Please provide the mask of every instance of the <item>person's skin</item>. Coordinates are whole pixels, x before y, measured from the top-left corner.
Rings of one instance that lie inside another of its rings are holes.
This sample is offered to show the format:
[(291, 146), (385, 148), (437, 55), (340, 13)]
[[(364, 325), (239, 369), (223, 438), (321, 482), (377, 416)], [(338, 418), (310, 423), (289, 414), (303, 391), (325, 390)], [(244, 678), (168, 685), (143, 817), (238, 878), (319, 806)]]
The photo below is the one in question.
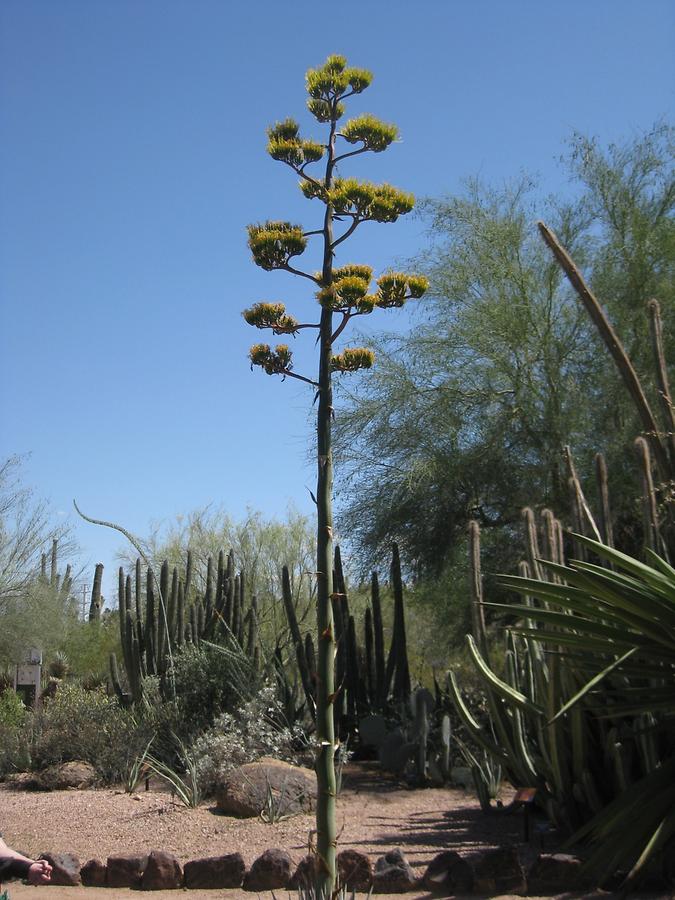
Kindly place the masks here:
[(12, 849), (0, 837), (0, 861), (7, 860), (13, 860), (29, 864), (27, 878), (29, 882), (34, 885), (50, 883), (52, 867), (46, 860), (40, 860), (34, 861)]

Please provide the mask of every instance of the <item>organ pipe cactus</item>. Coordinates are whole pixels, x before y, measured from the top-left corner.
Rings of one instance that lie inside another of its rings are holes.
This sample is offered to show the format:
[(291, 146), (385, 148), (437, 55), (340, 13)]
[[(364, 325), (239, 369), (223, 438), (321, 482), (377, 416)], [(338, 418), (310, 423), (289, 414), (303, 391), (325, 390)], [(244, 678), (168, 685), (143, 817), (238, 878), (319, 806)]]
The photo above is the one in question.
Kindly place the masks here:
[[(257, 671), (260, 661), (257, 604), (254, 596), (247, 609), (244, 573), (234, 574), (234, 559), (232, 553), (226, 558), (222, 550), (218, 557), (217, 582), (214, 590), (214, 562), (209, 557), (204, 594), (189, 588), (193, 577), (192, 554), (187, 554), (185, 568), (181, 571), (164, 560), (157, 583), (150, 568), (144, 576), (139, 559), (136, 564), (133, 578), (119, 568), (119, 622), (123, 664), (129, 691), (122, 689), (116, 657), (112, 655), (110, 669), (111, 682), (122, 703), (137, 702), (143, 695), (143, 679), (149, 675), (158, 676), (163, 693), (167, 696), (171, 661), (176, 650), (188, 642), (198, 645), (203, 639), (223, 643), (234, 642), (249, 658)], [(159, 597), (166, 598), (166, 615), (158, 602)], [(143, 603), (143, 582), (145, 582), (145, 603)]]

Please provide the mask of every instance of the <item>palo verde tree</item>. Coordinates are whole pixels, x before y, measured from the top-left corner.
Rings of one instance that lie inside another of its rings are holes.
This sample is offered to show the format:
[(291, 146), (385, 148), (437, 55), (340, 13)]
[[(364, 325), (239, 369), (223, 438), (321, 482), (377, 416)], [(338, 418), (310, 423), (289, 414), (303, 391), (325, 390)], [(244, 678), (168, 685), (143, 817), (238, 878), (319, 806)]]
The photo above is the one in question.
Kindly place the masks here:
[[(317, 628), (318, 632), (316, 754), (315, 766), (318, 790), (317, 813), (317, 893), (327, 898), (334, 891), (336, 872), (335, 780), (334, 759), (336, 747), (333, 718), (335, 641), (333, 632), (332, 537), (332, 374), (349, 373), (372, 366), (375, 355), (367, 348), (345, 348), (340, 354), (333, 351), (350, 319), (369, 314), (375, 309), (401, 307), (408, 299), (421, 297), (428, 285), (425, 277), (390, 271), (379, 277), (373, 290), (371, 266), (352, 263), (335, 267), (336, 251), (364, 221), (393, 222), (413, 208), (414, 197), (392, 186), (338, 176), (336, 168), (343, 160), (363, 153), (384, 151), (397, 137), (397, 128), (366, 113), (341, 124), (346, 99), (365, 90), (373, 80), (370, 71), (348, 67), (344, 57), (333, 55), (319, 68), (307, 71), (308, 109), (328, 131), (324, 143), (301, 138), (298, 123), (289, 118), (268, 129), (268, 153), (288, 166), (300, 177), (300, 187), (306, 198), (319, 200), (324, 206), (322, 227), (310, 231), (286, 221), (269, 221), (248, 226), (249, 244), (255, 263), (266, 270), (284, 270), (307, 279), (313, 285), (320, 312), (319, 322), (301, 323), (287, 312), (283, 303), (258, 303), (243, 312), (247, 322), (255, 327), (269, 329), (276, 335), (296, 335), (302, 328), (318, 331), (318, 374), (314, 377), (294, 372), (291, 349), (285, 344), (252, 346), (249, 360), (269, 374), (299, 379), (315, 389), (317, 404)], [(304, 272), (290, 262), (305, 251), (312, 236), (322, 242), (322, 264), (320, 272)], [(320, 174), (309, 174), (311, 165), (322, 163)]]

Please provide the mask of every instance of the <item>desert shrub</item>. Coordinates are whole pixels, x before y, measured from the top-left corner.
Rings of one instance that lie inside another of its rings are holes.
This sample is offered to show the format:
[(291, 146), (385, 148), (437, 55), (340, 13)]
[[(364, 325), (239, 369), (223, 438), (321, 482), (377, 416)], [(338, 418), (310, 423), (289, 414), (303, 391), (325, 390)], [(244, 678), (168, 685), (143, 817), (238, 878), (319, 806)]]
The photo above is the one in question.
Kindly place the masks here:
[(17, 771), (21, 771), (29, 767), (30, 760), (26, 727), (28, 713), (22, 701), (13, 689), (9, 688), (0, 693), (0, 778)]
[(303, 733), (297, 725), (291, 728), (284, 722), (282, 707), (276, 695), (276, 688), (272, 685), (265, 685), (254, 697), (235, 711), (221, 714), (210, 729), (195, 741), (192, 752), (195, 759), (201, 790), (204, 795), (212, 794), (221, 780), (233, 769), (243, 764), (268, 756), (292, 762), (298, 762), (299, 751), (306, 742)]
[(250, 661), (238, 645), (232, 649), (203, 642), (199, 647), (188, 645), (175, 656), (175, 690), (178, 716), (174, 729), (182, 739), (189, 741), (212, 725), (219, 715), (236, 709), (253, 697), (259, 686), (259, 678)]
[(27, 712), (26, 708), (21, 699), (13, 689), (5, 689), (0, 696), (0, 726), (19, 728), (24, 724), (26, 718)]
[(32, 766), (37, 769), (60, 762), (77, 759), (89, 762), (96, 770), (102, 782), (111, 783), (124, 777), (131, 762), (144, 748), (149, 738), (148, 725), (145, 720), (120, 707), (117, 701), (100, 690), (88, 691), (78, 684), (65, 684), (60, 686), (55, 696), (44, 700), (42, 710), (34, 715), (32, 747)]

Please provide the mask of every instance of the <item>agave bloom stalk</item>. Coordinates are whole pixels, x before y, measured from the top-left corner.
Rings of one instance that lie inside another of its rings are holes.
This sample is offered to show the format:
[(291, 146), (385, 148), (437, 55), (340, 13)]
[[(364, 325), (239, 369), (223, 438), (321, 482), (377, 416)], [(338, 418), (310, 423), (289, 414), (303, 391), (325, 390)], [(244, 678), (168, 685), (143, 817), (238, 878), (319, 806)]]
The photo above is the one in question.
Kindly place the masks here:
[[(365, 264), (334, 265), (336, 250), (365, 221), (392, 222), (413, 208), (414, 196), (389, 185), (335, 177), (337, 163), (366, 152), (383, 152), (397, 137), (397, 128), (367, 113), (340, 125), (346, 99), (365, 90), (373, 79), (370, 72), (348, 66), (345, 57), (331, 55), (321, 67), (307, 71), (308, 109), (315, 119), (329, 130), (324, 143), (301, 138), (299, 125), (289, 117), (268, 129), (268, 152), (273, 158), (286, 164), (300, 177), (300, 188), (307, 199), (320, 201), (324, 206), (322, 226), (308, 232), (291, 222), (271, 221), (248, 226), (249, 244), (255, 263), (267, 270), (284, 270), (311, 281), (320, 311), (319, 322), (302, 323), (287, 313), (284, 303), (258, 303), (243, 312), (247, 322), (255, 327), (270, 329), (273, 333), (296, 335), (302, 328), (318, 331), (318, 371), (315, 377), (298, 373), (293, 368), (292, 353), (287, 344), (256, 344), (249, 353), (250, 362), (267, 373), (295, 378), (314, 387), (317, 400), (317, 496), (317, 623), (318, 645), (316, 704), (317, 848), (317, 896), (330, 897), (336, 884), (336, 781), (334, 760), (337, 749), (333, 709), (335, 694), (334, 660), (336, 651), (332, 605), (335, 598), (332, 574), (333, 548), (333, 519), (332, 506), (333, 472), (331, 424), (333, 417), (332, 374), (352, 373), (373, 365), (375, 355), (367, 348), (346, 348), (340, 353), (333, 352), (336, 343), (353, 317), (370, 314), (377, 308), (401, 307), (408, 299), (420, 297), (428, 287), (425, 277), (398, 272), (382, 274), (371, 293), (372, 269)], [(321, 271), (312, 273), (298, 268), (294, 258), (303, 254), (312, 236), (322, 242)], [(308, 166), (323, 162), (321, 175), (309, 174)], [(339, 149), (340, 140), (350, 146), (343, 153)]]

